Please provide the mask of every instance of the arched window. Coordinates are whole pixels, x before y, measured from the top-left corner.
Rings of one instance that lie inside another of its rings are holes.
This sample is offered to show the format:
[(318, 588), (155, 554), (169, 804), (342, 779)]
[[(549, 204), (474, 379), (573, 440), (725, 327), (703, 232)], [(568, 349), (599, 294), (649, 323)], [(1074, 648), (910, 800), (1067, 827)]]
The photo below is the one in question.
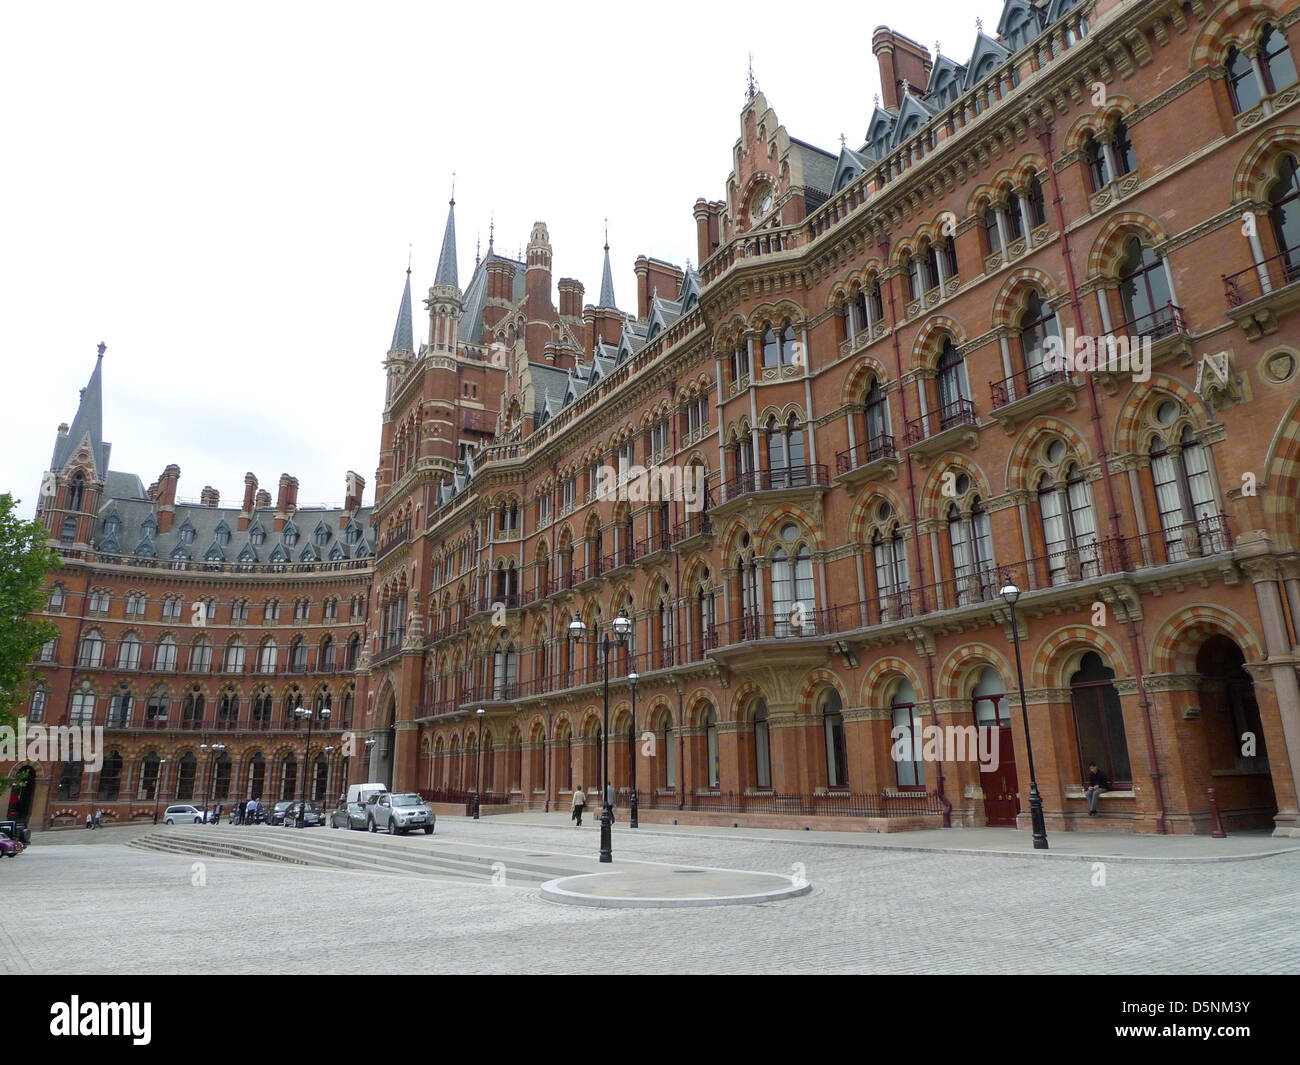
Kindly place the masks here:
[(716, 606), (713, 592), (709, 585), (709, 572), (705, 569), (697, 586), (694, 602), (694, 660), (702, 660), (705, 649), (714, 647), (716, 643)]
[(146, 712), (146, 724), (151, 727), (164, 727), (168, 717), (170, 698), (166, 689), (160, 686), (151, 693), (147, 701)]
[(250, 761), (248, 770), (249, 790), (250, 796), (260, 800), (264, 792), (265, 782), (266, 765), (264, 756), (259, 752)]
[(214, 768), (214, 777), (212, 785), (211, 796), (213, 800), (221, 801), (227, 799), (229, 795), (233, 764), (229, 752), (222, 752), (216, 760)]
[(493, 664), (493, 699), (500, 700), (514, 698), (517, 673), (517, 654), (513, 644), (507, 643), (497, 647), (494, 653)]
[(1123, 714), (1119, 695), (1113, 683), (1114, 671), (1106, 667), (1098, 653), (1089, 651), (1082, 657), (1079, 670), (1070, 679), (1071, 699), (1078, 747), (1080, 780), (1086, 780), (1088, 764), (1095, 761), (1115, 790), (1127, 790), (1133, 786)]
[(62, 543), (73, 543), (76, 538), (77, 525), (75, 517), (66, 517), (62, 524), (61, 534), (60, 538)]
[(205, 706), (205, 697), (196, 688), (187, 693), (182, 703), (182, 728), (196, 729), (202, 726), (203, 722)]
[(211, 641), (205, 636), (199, 636), (191, 646), (189, 658), (189, 671), (194, 672), (207, 672), (211, 670), (212, 656), (212, 648)]
[(909, 583), (906, 543), (899, 524), (894, 522), (887, 535), (877, 528), (872, 536), (872, 553), (882, 622), (910, 614)]
[(892, 453), (892, 437), (888, 434), (889, 425), (888, 410), (885, 396), (878, 379), (873, 376), (864, 397), (863, 407), (867, 453), (867, 461), (873, 461)]
[(84, 726), (93, 724), (95, 708), (95, 695), (88, 682), (83, 681), (81, 688), (74, 693), (71, 702), (69, 724), (76, 726)]
[(156, 648), (155, 669), (162, 671), (174, 671), (177, 666), (177, 646), (173, 637), (169, 635), (163, 637)]
[(711, 789), (717, 789), (720, 785), (720, 763), (716, 712), (711, 705), (704, 713), (702, 721), (705, 731), (705, 786)]
[(67, 496), (68, 500), (67, 509), (74, 511), (81, 511), (84, 500), (84, 481), (82, 475), (78, 471), (69, 483)]
[(996, 577), (992, 545), (990, 520), (978, 495), (972, 501), (969, 514), (964, 517), (956, 503), (950, 504), (947, 516), (957, 603), (963, 605), (973, 602), (989, 600), (996, 591)]
[(922, 720), (915, 706), (916, 699), (914, 689), (910, 681), (904, 679), (900, 684), (891, 702), (892, 729), (891, 734), (899, 790), (925, 790), (925, 768), (922, 756)]
[(133, 703), (133, 699), (126, 685), (122, 683), (114, 693), (111, 700), (108, 723), (109, 728), (125, 728), (130, 726)]
[(1099, 575), (1100, 567), (1096, 529), (1090, 490), (1079, 467), (1072, 463), (1068, 468), (1064, 485), (1058, 485), (1045, 473), (1040, 477), (1038, 489), (1039, 504), (1049, 575), (1054, 585)]
[(360, 637), (354, 634), (348, 640), (346, 655), (346, 664), (345, 668), (350, 671), (356, 668), (359, 655), (360, 641)]
[(238, 694), (232, 689), (227, 689), (219, 696), (217, 725), (221, 728), (235, 728), (238, 722), (240, 702)]
[(83, 636), (78, 659), (78, 665), (84, 667), (98, 667), (103, 665), (105, 641), (100, 631), (96, 629), (92, 629)]
[(1093, 135), (1089, 134), (1083, 143), (1082, 154), (1088, 173), (1093, 193), (1100, 191), (1108, 185), (1110, 180), (1109, 167), (1103, 145)]
[(769, 325), (765, 330), (762, 337), (763, 367), (776, 367), (780, 365), (780, 342), (777, 332)]
[(661, 762), (663, 775), (660, 783), (663, 788), (672, 788), (676, 786), (676, 768), (677, 762), (676, 737), (671, 717), (666, 713), (661, 727), (659, 739), (662, 744), (663, 756)]
[(945, 338), (937, 365), (937, 382), (939, 406), (939, 420), (941, 429), (967, 421), (970, 398), (970, 389), (964, 360), (950, 339)]
[(186, 753), (180, 761), (177, 779), (176, 798), (181, 801), (188, 802), (194, 798), (197, 769), (197, 759), (192, 751)]
[(293, 753), (288, 753), (284, 759), (281, 770), (280, 793), (280, 801), (296, 799), (298, 768), (296, 758)]
[(139, 668), (141, 659), (141, 643), (136, 633), (128, 633), (123, 639), (119, 648), (117, 665), (119, 669), (128, 670), (135, 670)]
[(273, 699), (269, 689), (264, 686), (254, 697), (252, 712), (252, 727), (265, 729), (270, 727), (272, 717)]
[(151, 751), (142, 759), (140, 781), (137, 799), (141, 801), (153, 801), (158, 797), (158, 793), (161, 765), (161, 759), (155, 751)]
[(29, 723), (34, 724), (43, 722), (48, 693), (43, 685), (38, 684), (31, 694), (29, 705), (28, 719)]
[[(1176, 446), (1171, 448), (1160, 435), (1153, 438), (1150, 450), (1151, 474), (1162, 529), (1164, 533), (1168, 561), (1177, 561), (1223, 549), (1218, 542), (1218, 511), (1206, 450), (1189, 426), (1185, 425)], [(1168, 400), (1161, 408), (1173, 403)]]
[(1286, 279), (1288, 283), (1300, 276), (1300, 175), (1297, 171), (1297, 159), (1288, 154), (1282, 161), (1278, 179), (1269, 190), (1270, 211), (1269, 216), (1275, 241), (1286, 265)]
[(1059, 324), (1055, 312), (1044, 304), (1035, 290), (1029, 294), (1025, 310), (1021, 316), (1019, 337), (1028, 390), (1031, 393), (1061, 379), (1063, 373), (1059, 369), (1048, 371), (1043, 368), (1050, 337), (1060, 338)]
[(245, 666), (245, 657), (246, 647), (242, 638), (236, 637), (227, 646), (225, 656), (224, 671), (228, 673), (243, 673)]
[(841, 696), (836, 689), (831, 688), (827, 690), (822, 703), (822, 708), (827, 774), (827, 785), (831, 788), (848, 788), (847, 754)]
[(755, 707), (753, 721), (754, 736), (755, 780), (756, 786), (761, 789), (770, 789), (772, 785), (770, 745), (770, 735), (768, 719), (768, 709), (764, 700), (760, 699)]
[(1124, 258), (1120, 265), (1119, 293), (1126, 320), (1124, 324), (1130, 333), (1142, 335), (1151, 334), (1159, 335), (1173, 323), (1172, 297), (1163, 260), (1151, 249), (1143, 246), (1139, 238), (1133, 236), (1128, 242)]
[(296, 637), (291, 641), (290, 654), (290, 667), (293, 672), (300, 673), (305, 672), (307, 667), (307, 651), (305, 640), (301, 637)]
[(1047, 222), (1045, 198), (1041, 183), (1036, 174), (1031, 177), (1025, 193), (1031, 227), (1037, 228)]
[(1000, 252), (1002, 248), (1001, 233), (997, 217), (997, 208), (991, 204), (983, 212), (981, 227), (983, 231), (986, 254), (990, 255)]
[(74, 800), (80, 798), (82, 777), (84, 773), (84, 763), (80, 761), (69, 761), (62, 763), (58, 791), (58, 798), (68, 800)]
[(276, 640), (268, 639), (260, 646), (258, 668), (260, 673), (274, 673), (276, 669), (277, 649)]
[(1129, 131), (1125, 120), (1120, 117), (1115, 120), (1113, 135), (1113, 155), (1118, 176), (1123, 176), (1136, 170), (1136, 159)]
[(1021, 215), (1017, 194), (1013, 191), (1009, 191), (1005, 200), (1001, 206), (1008, 240), (1013, 241), (1024, 235)]
[(786, 366), (796, 365), (797, 360), (796, 333), (792, 324), (786, 322), (781, 335), (781, 365)]

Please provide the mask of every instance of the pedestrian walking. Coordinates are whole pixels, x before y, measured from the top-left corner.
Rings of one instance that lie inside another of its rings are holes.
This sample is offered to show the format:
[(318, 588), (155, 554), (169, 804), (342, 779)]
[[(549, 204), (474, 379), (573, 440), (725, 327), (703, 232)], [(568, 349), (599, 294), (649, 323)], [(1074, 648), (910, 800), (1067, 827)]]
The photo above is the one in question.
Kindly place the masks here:
[(219, 803), (216, 808), (214, 823), (220, 824), (221, 818), (224, 808), (224, 804)]
[(615, 807), (616, 793), (612, 783), (607, 781), (605, 789), (605, 801), (610, 813), (610, 819), (611, 825), (614, 821), (614, 811)]
[(243, 800), (239, 802), (236, 811), (236, 824), (242, 825), (244, 822), (247, 806), (247, 800)]
[(95, 811), (94, 824), (95, 828), (102, 828), (103, 813), (104, 813), (102, 809)]
[(85, 827), (88, 830), (93, 830), (94, 822), (93, 814), (88, 812), (86, 816)]
[(586, 796), (583, 789), (580, 785), (573, 793), (572, 802), (572, 810), (571, 819), (576, 822), (576, 827), (582, 827), (582, 817), (586, 802)]

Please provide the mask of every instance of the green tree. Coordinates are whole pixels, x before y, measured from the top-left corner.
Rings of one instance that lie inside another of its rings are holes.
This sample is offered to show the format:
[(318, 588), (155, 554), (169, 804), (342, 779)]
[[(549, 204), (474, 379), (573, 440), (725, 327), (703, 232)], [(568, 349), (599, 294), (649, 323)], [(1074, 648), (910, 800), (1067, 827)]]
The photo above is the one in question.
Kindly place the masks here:
[(44, 643), (56, 634), (56, 628), (48, 621), (32, 617), (33, 613), (44, 608), (48, 598), (46, 576), (60, 565), (58, 555), (47, 547), (48, 534), (42, 522), (23, 519), (16, 514), (17, 499), (7, 493), (0, 496), (0, 726), (16, 726), (16, 708), (22, 704), (33, 676), (31, 664)]

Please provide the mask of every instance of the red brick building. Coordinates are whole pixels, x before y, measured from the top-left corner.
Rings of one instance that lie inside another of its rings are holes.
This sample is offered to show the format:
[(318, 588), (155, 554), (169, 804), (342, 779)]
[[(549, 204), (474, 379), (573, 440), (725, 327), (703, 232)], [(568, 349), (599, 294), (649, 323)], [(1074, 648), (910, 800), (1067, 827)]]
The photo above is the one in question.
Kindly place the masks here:
[[(1049, 830), (1098, 827), (1146, 832), (1209, 832), (1211, 787), (1227, 824), (1300, 832), (1300, 690), (1296, 673), (1300, 600), (1300, 348), (1290, 311), (1300, 304), (1300, 93), (1295, 64), (1300, 3), (1144, 0), (1008, 0), (996, 30), (981, 30), (966, 62), (937, 54), (883, 26), (872, 37), (883, 89), (860, 146), (826, 150), (792, 137), (756, 86), (748, 93), (722, 198), (695, 203), (699, 269), (638, 258), (635, 310), (617, 307), (608, 255), (598, 303), (584, 306), (581, 283), (553, 276), (550, 232), (537, 222), (522, 262), (489, 253), (460, 288), (452, 215), (428, 301), (428, 343), (414, 345), (408, 285), (391, 348), (373, 522), (377, 532), (365, 641), (356, 671), (358, 724), (374, 743), (350, 775), (455, 798), (478, 786), (493, 803), (542, 806), (599, 784), (605, 686), (600, 644), (570, 638), (574, 618), (599, 636), (625, 615), (632, 635), (609, 654), (611, 780), (626, 791), (635, 766), (643, 817), (882, 828), (1025, 823), (1030, 775), (1012, 634), (1018, 634), (1034, 763)], [(704, 510), (626, 490), (601, 492), (603, 469), (702, 470)], [(991, 773), (966, 753), (908, 747), (933, 729), (983, 728), (1001, 757)], [(1091, 818), (1082, 783), (1094, 760), (1111, 784)], [(1021, 590), (1014, 617), (999, 591), (1008, 580)]]

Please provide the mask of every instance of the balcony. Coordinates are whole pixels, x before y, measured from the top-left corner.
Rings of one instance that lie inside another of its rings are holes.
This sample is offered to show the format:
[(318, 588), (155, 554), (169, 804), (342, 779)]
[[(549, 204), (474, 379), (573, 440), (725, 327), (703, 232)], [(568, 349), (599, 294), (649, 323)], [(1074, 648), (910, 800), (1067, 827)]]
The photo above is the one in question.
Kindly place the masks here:
[(376, 564), (381, 561), (387, 556), (410, 541), (411, 523), (409, 519), (402, 523), (387, 536), (381, 543), (376, 553)]
[(1183, 310), (1177, 305), (1170, 302), (1150, 312), (1120, 324), (1107, 336), (1098, 339), (1095, 374), (1108, 395), (1114, 395), (1125, 381), (1131, 381), (1138, 372), (1156, 367), (1174, 357), (1182, 367), (1192, 366), (1194, 355)]
[(634, 556), (638, 561), (647, 562), (657, 561), (659, 556), (671, 550), (672, 541), (668, 530), (666, 526), (662, 530), (636, 542)]
[(871, 481), (881, 477), (892, 479), (895, 475), (900, 461), (895, 444), (895, 438), (889, 434), (881, 434), (836, 455), (836, 480), (850, 486)]
[(1073, 411), (1077, 406), (1075, 394), (1082, 385), (1081, 379), (1065, 370), (1056, 369), (1048, 370), (1040, 366), (1027, 368), (1000, 381), (990, 382), (991, 402), (990, 416), (1009, 432), (1013, 431), (1017, 423), (1048, 410)]
[(714, 510), (720, 515), (734, 508), (734, 504), (757, 494), (774, 494), (777, 501), (822, 494), (830, 483), (827, 468), (824, 464), (814, 464), (755, 471), (744, 473), (722, 485), (720, 502)]
[(688, 549), (696, 546), (696, 539), (712, 535), (713, 529), (712, 521), (707, 511), (688, 513), (685, 520), (674, 524), (672, 530), (672, 544), (681, 549)]
[(1277, 332), (1279, 318), (1300, 307), (1300, 263), (1292, 261), (1293, 252), (1285, 251), (1232, 275), (1221, 275), (1224, 288), (1227, 317), (1241, 326), (1249, 341)]
[(974, 447), (978, 440), (976, 411), (972, 400), (961, 398), (906, 423), (905, 446), (909, 452), (917, 457), (923, 466), (935, 455), (962, 445)]

